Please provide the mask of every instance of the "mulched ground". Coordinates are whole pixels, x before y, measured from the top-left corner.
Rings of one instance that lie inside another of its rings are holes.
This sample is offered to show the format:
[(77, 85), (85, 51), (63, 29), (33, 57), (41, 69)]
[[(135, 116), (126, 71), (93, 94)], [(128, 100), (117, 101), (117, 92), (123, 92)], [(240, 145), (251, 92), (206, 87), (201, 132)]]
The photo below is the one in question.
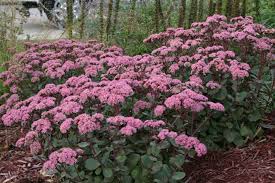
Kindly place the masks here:
[[(240, 149), (236, 148), (225, 152), (210, 152), (205, 157), (197, 159), (190, 164), (186, 164), (185, 169), (187, 176), (187, 182), (190, 183), (275, 183), (275, 130), (270, 130), (264, 138), (255, 142), (251, 143), (246, 147)], [(0, 125), (0, 183), (33, 183), (56, 182), (50, 177), (43, 177), (40, 173), (42, 162), (38, 159), (33, 158), (31, 155), (22, 150), (17, 149), (13, 145), (21, 134), (20, 128), (16, 127), (10, 128), (5, 128)], [(271, 124), (275, 124), (275, 115), (272, 115), (269, 121)]]
[(233, 149), (229, 151), (225, 152), (212, 152), (200, 159), (198, 159), (193, 162), (185, 167), (188, 177), (188, 183), (275, 183), (275, 135), (271, 136), (266, 136), (266, 138), (252, 144), (247, 147), (240, 149)]
[(18, 127), (7, 128), (0, 125), (0, 183), (36, 183), (53, 182), (52, 178), (42, 176), (39, 171), (41, 170), (42, 163), (39, 159), (32, 157), (32, 155), (23, 150), (14, 147), (15, 142), (21, 135), (20, 128)]
[[(185, 170), (187, 173), (188, 180), (187, 178), (187, 183), (275, 183), (275, 129), (271, 129), (266, 132), (266, 136), (262, 139), (255, 142), (251, 143), (246, 147), (242, 148), (237, 148), (224, 152), (212, 152), (208, 153), (204, 158), (197, 159), (188, 165), (185, 166)], [(275, 126), (275, 111), (273, 111), (266, 120), (266, 124)]]

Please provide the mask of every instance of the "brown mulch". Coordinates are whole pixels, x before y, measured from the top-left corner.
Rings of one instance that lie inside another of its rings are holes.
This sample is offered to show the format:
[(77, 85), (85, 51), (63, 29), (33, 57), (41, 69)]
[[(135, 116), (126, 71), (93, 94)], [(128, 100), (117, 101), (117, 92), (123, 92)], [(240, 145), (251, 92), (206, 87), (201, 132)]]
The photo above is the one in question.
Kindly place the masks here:
[(188, 177), (188, 183), (275, 183), (275, 139), (274, 135), (272, 136), (268, 136), (262, 140), (249, 145), (250, 146), (240, 149), (236, 148), (225, 152), (211, 152), (203, 158), (196, 160), (185, 167)]
[[(247, 147), (239, 148), (235, 148), (225, 152), (212, 152), (208, 153), (205, 157), (197, 159), (184, 167), (187, 174), (187, 182), (190, 183), (275, 183), (275, 129), (269, 129), (266, 134), (265, 138), (262, 139), (255, 142), (251, 142)], [(266, 124), (275, 126), (275, 110), (270, 114), (268, 115)]]
[(50, 182), (48, 177), (43, 177), (40, 173), (42, 163), (39, 159), (34, 157), (26, 151), (15, 148), (14, 145), (16, 141), (22, 134), (19, 127), (12, 127), (8, 128), (6, 127), (0, 126), (0, 183), (39, 183)]

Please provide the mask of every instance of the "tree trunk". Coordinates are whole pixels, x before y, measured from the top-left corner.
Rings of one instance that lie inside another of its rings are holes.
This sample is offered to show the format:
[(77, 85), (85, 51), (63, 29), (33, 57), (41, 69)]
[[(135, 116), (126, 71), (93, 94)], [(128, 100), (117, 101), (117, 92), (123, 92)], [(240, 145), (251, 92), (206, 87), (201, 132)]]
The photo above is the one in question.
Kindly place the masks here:
[(260, 16), (260, 0), (255, 0), (255, 7), (256, 17), (259, 18)]
[(112, 32), (114, 33), (116, 30), (118, 15), (120, 7), (120, 0), (116, 0), (115, 7), (115, 11), (113, 23), (113, 28)]
[(66, 0), (67, 6), (67, 17), (66, 26), (68, 38), (70, 39), (72, 38), (73, 26), (73, 0)]
[(158, 9), (160, 20), (164, 31), (166, 28), (165, 21), (163, 11), (162, 12), (161, 0), (158, 0), (158, 5), (159, 11)]
[(155, 0), (155, 31), (158, 32), (159, 32), (159, 6), (158, 8), (159, 4), (159, 0)]
[(107, 40), (108, 40), (110, 32), (111, 26), (112, 15), (113, 7), (113, 0), (109, 0), (108, 7), (107, 23), (106, 28), (106, 34)]
[(208, 9), (208, 16), (212, 16), (214, 14), (215, 10), (215, 9), (214, 5), (213, 0), (209, 0)]
[(200, 0), (199, 3), (198, 18), (197, 20), (200, 21), (202, 21), (204, 17), (204, 0)]
[(81, 8), (80, 23), (80, 33), (79, 31), (80, 35), (80, 39), (83, 39), (85, 30), (85, 24), (86, 10), (86, 1), (82, 1), (81, 4)]
[(197, 19), (197, 7), (198, 1), (196, 0), (192, 0), (190, 5), (190, 9), (189, 20), (188, 27), (190, 27), (193, 22)]
[(241, 14), (244, 18), (246, 16), (247, 2), (246, 0), (242, 0), (242, 10)]
[(166, 25), (169, 27), (171, 27), (171, 14), (174, 10), (175, 4), (175, 0), (173, 0), (169, 7), (165, 17), (166, 21), (167, 19)]
[(182, 0), (180, 1), (179, 14), (178, 27), (184, 27), (184, 23), (185, 17), (186, 13), (185, 15), (186, 7), (186, 0)]
[(233, 3), (232, 0), (227, 0), (226, 8), (226, 12), (225, 15), (228, 16), (226, 17), (230, 19), (232, 16), (232, 7)]
[(240, 0), (234, 0), (234, 16), (236, 17), (240, 15)]
[(217, 12), (218, 14), (222, 14), (222, 9), (223, 1), (221, 0), (217, 0)]
[(128, 35), (132, 30), (132, 26), (135, 14), (136, 6), (136, 4), (137, 0), (131, 0), (131, 5), (129, 14), (128, 25)]
[(104, 0), (100, 0), (99, 11), (100, 27), (99, 32), (100, 30), (100, 40), (103, 41), (104, 29), (104, 19), (103, 15), (104, 11)]
[(159, 32), (160, 26), (159, 22), (161, 22), (163, 29), (165, 29), (165, 27), (166, 27), (163, 13), (161, 5), (161, 0), (155, 0), (155, 24), (156, 32)]

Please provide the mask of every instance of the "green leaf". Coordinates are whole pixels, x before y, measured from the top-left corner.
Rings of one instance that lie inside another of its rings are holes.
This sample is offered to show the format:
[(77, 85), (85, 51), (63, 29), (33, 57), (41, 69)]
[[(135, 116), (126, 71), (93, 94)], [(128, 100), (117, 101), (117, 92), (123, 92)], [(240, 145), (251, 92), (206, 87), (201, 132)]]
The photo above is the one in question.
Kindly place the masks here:
[(131, 176), (125, 176), (122, 178), (122, 182), (125, 183), (132, 183), (132, 180)]
[(89, 146), (90, 143), (86, 142), (82, 142), (77, 145), (81, 148), (84, 148), (88, 146)]
[(105, 152), (102, 157), (101, 160), (102, 164), (105, 166), (110, 166), (112, 164), (112, 160), (110, 160), (110, 155), (111, 151), (110, 150), (106, 152)]
[(248, 93), (249, 92), (242, 91), (244, 92), (237, 93), (236, 97), (236, 101), (239, 102), (245, 101), (243, 100), (247, 97)]
[(234, 127), (233, 123), (229, 122), (227, 122), (225, 123), (227, 127), (231, 129), (232, 128)]
[(92, 171), (98, 168), (100, 165), (99, 161), (96, 160), (92, 158), (88, 159), (85, 161), (85, 168)]
[(124, 163), (126, 161), (127, 157), (124, 155), (120, 155), (116, 157), (116, 160), (120, 163)]
[(153, 160), (147, 155), (143, 155), (141, 158), (142, 165), (146, 168), (151, 168), (153, 164)]
[(162, 142), (158, 144), (159, 149), (168, 149), (170, 147), (170, 143), (166, 140), (164, 141), (162, 141)]
[(170, 158), (170, 161), (169, 162), (179, 168), (183, 166), (181, 165), (183, 165), (185, 161), (185, 157), (182, 155), (177, 155), (174, 157)]
[(132, 170), (131, 175), (134, 179), (136, 179), (140, 176), (141, 172), (141, 169), (139, 167), (135, 167), (135, 168), (136, 169)]
[(131, 154), (127, 160), (128, 167), (131, 169), (133, 169), (138, 163), (140, 159), (140, 155), (136, 154)]
[(113, 176), (113, 172), (111, 168), (104, 168), (103, 171), (104, 178), (105, 177), (109, 178)]
[(154, 163), (152, 167), (152, 172), (153, 174), (161, 170), (161, 169), (163, 165), (161, 161), (158, 161)]
[(150, 143), (150, 147), (151, 146), (148, 151), (148, 153), (153, 155), (157, 157), (158, 155), (159, 157), (160, 151), (160, 150), (155, 143)]
[(258, 111), (254, 111), (254, 112), (249, 114), (248, 117), (249, 121), (254, 122), (255, 122), (261, 119), (261, 115), (259, 111), (257, 112)]
[(242, 128), (241, 126), (240, 132), (241, 136), (245, 137), (253, 135), (253, 134), (252, 130), (247, 127), (248, 126), (243, 126)]
[(240, 135), (236, 137), (233, 142), (236, 146), (240, 146), (244, 145), (245, 142), (241, 136)]
[(183, 172), (175, 172), (172, 177), (172, 179), (177, 180), (181, 180), (187, 175)]
[(216, 99), (220, 100), (224, 100), (227, 96), (227, 91), (223, 86), (223, 89), (222, 87), (216, 96)]
[(227, 141), (231, 143), (231, 142), (235, 141), (234, 140), (238, 134), (237, 132), (227, 129), (228, 130), (225, 130), (223, 134)]
[(102, 178), (99, 176), (97, 176), (95, 177), (93, 182), (96, 183), (101, 183), (102, 182)]
[(244, 112), (244, 108), (239, 108), (236, 110), (232, 111), (232, 113), (231, 113), (234, 120), (238, 120), (242, 119)]
[(172, 176), (171, 171), (171, 169), (165, 164), (163, 164), (161, 170), (154, 174), (154, 178), (161, 181), (163, 183), (168, 182), (171, 176)]
[(102, 171), (102, 169), (101, 168), (97, 168), (95, 172), (96, 175), (100, 175)]

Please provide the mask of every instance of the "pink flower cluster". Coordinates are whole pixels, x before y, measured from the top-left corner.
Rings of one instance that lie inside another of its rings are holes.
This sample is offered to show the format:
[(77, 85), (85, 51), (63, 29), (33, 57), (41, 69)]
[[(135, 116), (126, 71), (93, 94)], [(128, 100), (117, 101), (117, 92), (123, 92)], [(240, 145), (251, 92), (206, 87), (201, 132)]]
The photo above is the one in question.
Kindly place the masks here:
[(144, 127), (150, 127), (154, 128), (162, 126), (166, 125), (165, 124), (165, 122), (160, 120), (156, 121), (152, 120), (147, 120), (143, 122), (142, 120), (131, 117), (117, 116), (113, 116), (115, 117), (111, 117), (107, 118), (107, 122), (117, 127), (124, 126), (120, 129), (120, 133), (127, 136), (130, 136), (136, 133), (138, 129), (140, 129)]
[(171, 108), (169, 109), (173, 108), (178, 109), (176, 110), (183, 108), (189, 109), (192, 111), (197, 112), (202, 111), (205, 107), (208, 100), (208, 98), (207, 97), (203, 95), (193, 91), (189, 89), (185, 89), (185, 90), (178, 94), (173, 95), (170, 97), (166, 99), (165, 103), (166, 107)]
[(101, 122), (104, 118), (105, 117), (101, 114), (95, 114), (92, 116), (91, 116), (87, 114), (79, 114), (74, 120), (75, 123), (78, 127), (80, 135), (81, 134), (85, 134), (92, 131), (100, 129), (100, 120)]
[(68, 72), (75, 70), (75, 71), (83, 69), (86, 76), (95, 76), (98, 72), (102, 70), (102, 66), (103, 62), (99, 62), (100, 58), (105, 56), (106, 53), (116, 55), (121, 55), (123, 50), (117, 47), (113, 47), (106, 49), (102, 43), (98, 43), (95, 41), (91, 41), (84, 43), (71, 40), (59, 40), (52, 43), (45, 43), (39, 44), (35, 43), (26, 45), (26, 47), (31, 47), (26, 51), (17, 55), (16, 56), (17, 64), (12, 66), (6, 71), (0, 74), (0, 78), (4, 80), (4, 84), (10, 87), (12, 87), (15, 92), (19, 85), (20, 87), (20, 82), (25, 80), (29, 80), (34, 83), (36, 83), (47, 77), (53, 79), (60, 79), (66, 76)]
[(184, 134), (179, 134), (173, 131), (169, 131), (168, 129), (162, 129), (157, 136), (160, 140), (165, 140), (163, 139), (169, 138), (174, 139), (176, 144), (188, 150), (194, 148), (196, 152), (199, 157), (204, 155), (207, 153), (207, 149), (205, 145), (201, 143), (200, 142), (196, 137), (190, 137)]
[(49, 156), (49, 160), (47, 161), (43, 164), (43, 169), (46, 170), (51, 170), (55, 169), (59, 162), (60, 163), (64, 163), (68, 165), (72, 165), (76, 163), (77, 161), (77, 156), (78, 156), (77, 152), (70, 148), (63, 148), (57, 151), (52, 152)]
[(18, 139), (15, 145), (17, 146), (15, 147), (20, 147), (29, 146), (30, 150), (31, 153), (34, 154), (39, 154), (39, 153), (42, 149), (42, 145), (37, 141), (38, 139), (38, 133), (35, 131), (29, 131), (24, 138), (22, 138)]

